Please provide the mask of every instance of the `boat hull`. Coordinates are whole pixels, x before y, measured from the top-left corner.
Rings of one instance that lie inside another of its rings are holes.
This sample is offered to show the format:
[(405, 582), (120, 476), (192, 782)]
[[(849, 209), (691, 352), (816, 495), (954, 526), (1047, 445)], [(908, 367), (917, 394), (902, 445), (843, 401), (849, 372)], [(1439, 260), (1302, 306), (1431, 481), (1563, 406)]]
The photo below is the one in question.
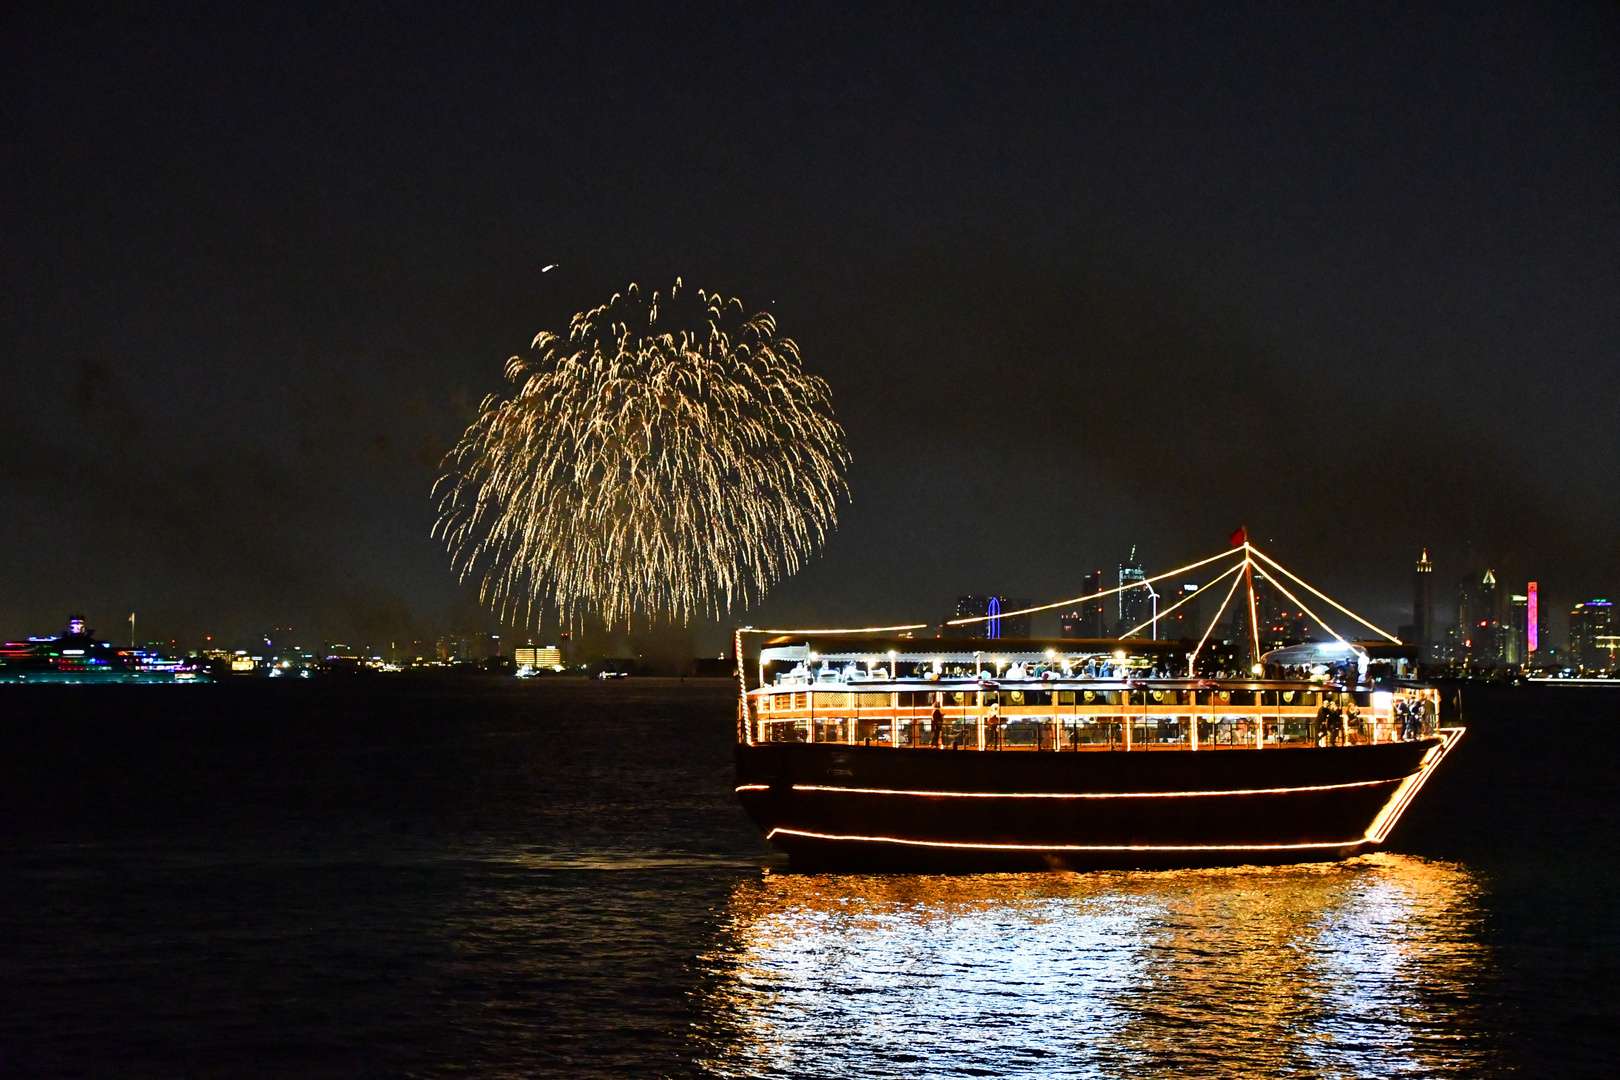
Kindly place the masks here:
[(1184, 867), (1337, 860), (1374, 849), (1379, 828), (1443, 751), (1442, 737), (1377, 745), (1189, 751), (985, 752), (812, 743), (779, 743), (737, 746), (738, 794), (748, 814), (799, 870), (959, 871)]

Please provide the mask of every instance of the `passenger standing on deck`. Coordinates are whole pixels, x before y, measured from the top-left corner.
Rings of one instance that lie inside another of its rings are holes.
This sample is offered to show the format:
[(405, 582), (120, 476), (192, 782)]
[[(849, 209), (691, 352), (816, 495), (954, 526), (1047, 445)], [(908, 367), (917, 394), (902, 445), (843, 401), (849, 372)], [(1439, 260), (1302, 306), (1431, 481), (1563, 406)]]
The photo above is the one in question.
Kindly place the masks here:
[(996, 749), (1001, 749), (1001, 729), (1002, 719), (1000, 713), (999, 699), (991, 704), (991, 710), (986, 722), (989, 732), (989, 744)]
[(1327, 746), (1332, 744), (1331, 726), (1332, 714), (1325, 692), (1317, 713), (1317, 746)]
[(941, 748), (942, 742), (945, 716), (936, 698), (931, 717), (931, 745), (935, 748)]

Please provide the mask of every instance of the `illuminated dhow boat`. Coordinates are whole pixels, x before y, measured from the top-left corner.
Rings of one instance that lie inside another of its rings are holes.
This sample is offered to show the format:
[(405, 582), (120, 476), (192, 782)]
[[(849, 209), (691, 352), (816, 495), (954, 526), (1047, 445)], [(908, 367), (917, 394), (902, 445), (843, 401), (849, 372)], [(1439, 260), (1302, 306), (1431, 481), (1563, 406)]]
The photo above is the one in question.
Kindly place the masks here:
[[(921, 625), (833, 631), (738, 631), (736, 643), (740, 683), (736, 789), (748, 814), (799, 869), (956, 870), (1198, 866), (1335, 860), (1378, 849), (1464, 729), (1440, 726), (1438, 691), (1405, 677), (1407, 649), (1382, 630), (1383, 642), (1348, 642), (1293, 595), (1285, 581), (1371, 627), (1244, 542), (1226, 553), (1122, 588), (1132, 589), (1242, 555), (1209, 584), (1233, 577), (1220, 610), (1197, 642), (1140, 640), (1133, 631), (1111, 640), (1010, 640), (911, 636), (937, 628)], [(1261, 653), (1253, 581), (1263, 560), (1265, 577), (1334, 638)], [(1247, 583), (1252, 666), (1241, 677), (1209, 670), (1209, 638), (1242, 583)], [(759, 634), (757, 666), (744, 664), (745, 635)], [(1046, 607), (1066, 606), (1118, 594), (1114, 588)], [(949, 629), (987, 620), (969, 617), (946, 624)]]

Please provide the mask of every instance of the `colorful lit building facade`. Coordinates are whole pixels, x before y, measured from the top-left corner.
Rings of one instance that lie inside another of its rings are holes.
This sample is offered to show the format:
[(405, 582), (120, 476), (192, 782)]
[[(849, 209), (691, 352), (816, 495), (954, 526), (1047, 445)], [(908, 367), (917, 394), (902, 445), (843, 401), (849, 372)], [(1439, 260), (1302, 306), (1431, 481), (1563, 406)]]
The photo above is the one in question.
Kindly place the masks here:
[(1613, 614), (1613, 605), (1608, 599), (1594, 599), (1574, 605), (1569, 615), (1569, 650), (1572, 661), (1588, 671), (1607, 671), (1615, 668), (1617, 637)]

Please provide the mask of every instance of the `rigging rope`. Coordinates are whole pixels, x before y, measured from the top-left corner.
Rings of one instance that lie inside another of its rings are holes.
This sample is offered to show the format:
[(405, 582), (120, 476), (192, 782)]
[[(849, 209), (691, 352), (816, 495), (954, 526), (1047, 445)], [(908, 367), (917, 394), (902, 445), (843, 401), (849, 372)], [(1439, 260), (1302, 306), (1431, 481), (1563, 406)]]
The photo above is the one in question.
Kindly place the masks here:
[[(1341, 612), (1393, 643), (1402, 644), (1400, 639), (1358, 615), (1323, 593), (1245, 540), (1241, 545), (1236, 545), (1218, 554), (1139, 581), (1065, 600), (992, 615), (960, 617), (944, 621), (943, 626), (962, 626), (1050, 610), (1118, 594), (1197, 569), (1238, 553), (1244, 555), (1242, 560), (1210, 581), (1204, 588), (1186, 597), (1159, 615), (1161, 619), (1230, 574), (1249, 570), (1251, 620), (1255, 657), (1259, 656), (1258, 621), (1252, 579), (1252, 554)], [(738, 633), (785, 635), (850, 635), (903, 632), (926, 629), (938, 624), (915, 623), (855, 628), (782, 629), (739, 628)], [(1296, 597), (1276, 578), (1267, 574), (1266, 579), (1338, 641), (1348, 643), (1346, 639)], [(1235, 580), (1232, 587), (1191, 657), (1195, 659), (1228, 605), (1237, 585)], [(1121, 639), (1131, 637), (1154, 621), (1150, 620), (1121, 635)]]

